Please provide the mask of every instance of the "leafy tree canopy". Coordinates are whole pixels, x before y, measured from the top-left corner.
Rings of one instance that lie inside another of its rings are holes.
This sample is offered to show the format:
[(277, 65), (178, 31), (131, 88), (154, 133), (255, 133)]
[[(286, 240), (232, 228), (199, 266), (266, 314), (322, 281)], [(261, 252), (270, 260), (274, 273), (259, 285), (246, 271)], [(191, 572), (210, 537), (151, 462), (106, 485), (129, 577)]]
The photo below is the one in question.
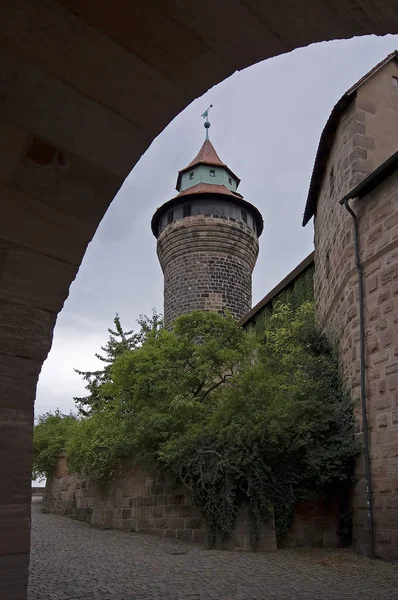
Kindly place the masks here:
[(91, 412), (102, 410), (107, 403), (112, 401), (112, 398), (106, 394), (106, 388), (102, 386), (111, 381), (111, 369), (115, 360), (125, 352), (133, 350), (143, 344), (147, 337), (151, 332), (159, 330), (162, 326), (162, 317), (154, 309), (150, 318), (142, 314), (138, 320), (140, 328), (138, 332), (130, 331), (124, 331), (121, 324), (119, 315), (117, 313), (114, 319), (114, 329), (110, 328), (108, 330), (110, 337), (106, 345), (100, 348), (104, 354), (96, 353), (95, 355), (101, 362), (105, 363), (104, 368), (94, 371), (82, 371), (75, 368), (75, 372), (82, 376), (86, 383), (87, 396), (74, 398), (79, 414), (86, 416)]
[(48, 412), (38, 417), (37, 421), (34, 428), (33, 445), (33, 457), (32, 480), (48, 478), (51, 474), (56, 460), (60, 453), (65, 451), (67, 441), (72, 435), (72, 431), (76, 425), (77, 419), (73, 414), (65, 415), (58, 409), (54, 412)]
[(354, 463), (358, 448), (355, 440), (352, 405), (341, 381), (336, 351), (316, 328), (313, 304), (309, 302), (294, 311), (289, 304), (276, 303), (271, 314), (252, 332), (245, 332), (231, 317), (197, 311), (177, 318), (171, 331), (151, 324), (140, 341), (119, 352), (109, 352), (105, 375), (97, 381), (94, 389), (95, 403), (88, 396), (89, 416), (79, 420), (66, 443), (69, 463), (72, 470), (106, 481), (116, 475), (121, 459), (143, 462), (151, 469), (158, 469), (176, 482), (187, 486), (193, 503), (200, 508), (206, 519), (210, 544), (217, 534), (226, 535), (232, 532), (239, 504), (244, 501), (250, 505), (255, 532), (261, 519), (268, 520), (274, 511), (278, 534), (284, 533), (289, 526), (295, 502), (327, 494), (332, 489), (348, 488), (353, 481)]

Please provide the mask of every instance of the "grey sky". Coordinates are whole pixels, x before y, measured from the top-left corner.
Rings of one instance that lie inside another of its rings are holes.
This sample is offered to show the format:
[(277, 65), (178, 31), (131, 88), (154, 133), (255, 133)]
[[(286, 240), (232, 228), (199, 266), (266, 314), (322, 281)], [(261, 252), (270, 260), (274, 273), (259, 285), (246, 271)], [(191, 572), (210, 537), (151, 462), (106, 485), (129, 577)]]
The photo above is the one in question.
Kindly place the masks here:
[(52, 351), (43, 368), (37, 391), (36, 415), (58, 407), (67, 412), (74, 408), (73, 396), (83, 393), (84, 385), (72, 368), (91, 369), (98, 364), (93, 355), (108, 338), (107, 332), (115, 313), (119, 311), (124, 328), (132, 328), (140, 313), (150, 313), (152, 306), (162, 311), (163, 277), (156, 257), (156, 242), (150, 230), (150, 220), (155, 209), (174, 195), (178, 170), (186, 166), (197, 153), (205, 137), (201, 114), (212, 103), (210, 137), (220, 157), (241, 179), (239, 191), (263, 213), (265, 228), (260, 240), (260, 253), (253, 279), (253, 305), (257, 302), (306, 256), (313, 248), (313, 222), (303, 229), (301, 221), (319, 137), (333, 106), (342, 94), (368, 70), (398, 46), (398, 36), (371, 37), (317, 44), (264, 62), (235, 74), (192, 103), (156, 139), (129, 176), (104, 218), (90, 246), (56, 327)]

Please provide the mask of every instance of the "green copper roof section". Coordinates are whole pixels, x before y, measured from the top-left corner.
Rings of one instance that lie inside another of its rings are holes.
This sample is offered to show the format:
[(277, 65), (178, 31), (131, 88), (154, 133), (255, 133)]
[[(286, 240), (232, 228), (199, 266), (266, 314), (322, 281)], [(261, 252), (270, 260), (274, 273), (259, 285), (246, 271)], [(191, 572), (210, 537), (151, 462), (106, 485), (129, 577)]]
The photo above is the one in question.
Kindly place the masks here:
[(235, 192), (238, 187), (240, 180), (226, 164), (222, 162), (209, 139), (206, 139), (196, 157), (183, 169), (179, 172), (176, 187), (177, 191), (182, 191), (190, 187), (199, 183), (208, 183), (216, 185), (224, 185)]

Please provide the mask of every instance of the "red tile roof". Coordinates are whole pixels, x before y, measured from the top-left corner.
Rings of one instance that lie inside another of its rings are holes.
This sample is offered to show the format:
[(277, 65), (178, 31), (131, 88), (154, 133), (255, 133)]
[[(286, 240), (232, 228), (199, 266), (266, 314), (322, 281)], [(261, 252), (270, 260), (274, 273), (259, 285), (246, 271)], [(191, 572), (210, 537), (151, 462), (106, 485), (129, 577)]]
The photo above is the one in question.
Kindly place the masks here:
[(183, 169), (179, 171), (176, 187), (177, 191), (178, 191), (180, 187), (182, 174), (196, 166), (203, 164), (208, 165), (223, 167), (236, 181), (239, 186), (240, 180), (225, 163), (222, 162), (215, 150), (210, 140), (205, 140), (199, 152), (195, 158), (190, 162), (188, 166)]
[(338, 124), (342, 114), (355, 97), (357, 89), (367, 80), (392, 59), (398, 60), (398, 52), (396, 49), (376, 65), (354, 84), (340, 99), (334, 107), (322, 132), (319, 143), (312, 174), (303, 219), (303, 225), (304, 227), (316, 212), (317, 203), (325, 172), (329, 156), (335, 137)]
[(181, 171), (185, 171), (196, 165), (201, 163), (214, 165), (218, 166), (227, 167), (221, 160), (215, 150), (210, 140), (205, 140), (198, 154), (189, 164), (185, 169)]
[(172, 199), (176, 199), (182, 196), (188, 195), (208, 193), (211, 194), (219, 194), (231, 196), (235, 198), (242, 199), (242, 195), (229, 189), (226, 186), (222, 185), (203, 183), (199, 183), (182, 191), (176, 196)]

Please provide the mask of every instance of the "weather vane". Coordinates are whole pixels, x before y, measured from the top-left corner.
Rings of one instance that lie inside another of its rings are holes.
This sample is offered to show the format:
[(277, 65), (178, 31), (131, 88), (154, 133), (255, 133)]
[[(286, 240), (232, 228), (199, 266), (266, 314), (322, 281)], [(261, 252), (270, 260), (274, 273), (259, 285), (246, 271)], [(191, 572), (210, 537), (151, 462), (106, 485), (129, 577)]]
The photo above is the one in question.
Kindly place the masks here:
[(213, 106), (214, 105), (210, 105), (206, 111), (200, 116), (205, 119), (204, 126), (206, 130), (206, 138), (204, 139), (208, 140), (209, 138), (209, 134), (210, 122), (208, 121), (209, 111)]

